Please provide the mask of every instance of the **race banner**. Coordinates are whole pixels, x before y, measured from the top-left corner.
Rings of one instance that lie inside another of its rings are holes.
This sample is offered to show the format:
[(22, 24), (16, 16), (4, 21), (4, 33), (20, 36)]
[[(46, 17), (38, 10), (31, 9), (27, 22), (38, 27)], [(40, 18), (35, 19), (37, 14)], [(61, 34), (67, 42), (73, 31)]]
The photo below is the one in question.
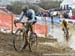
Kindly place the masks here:
[[(0, 10), (0, 29), (4, 29), (4, 30), (17, 30), (17, 29), (22, 27), (22, 24), (19, 23), (17, 24), (17, 27), (15, 27), (13, 22), (14, 22), (15, 19), (17, 18), (16, 15), (13, 14), (8, 14), (7, 12), (4, 12), (4, 11)], [(33, 28), (35, 32), (40, 34), (47, 34), (48, 33), (48, 30), (47, 30), (47, 23), (46, 23), (46, 18), (43, 17), (37, 17), (37, 23), (33, 26)], [(13, 23), (13, 24), (12, 23)], [(12, 26), (13, 25), (13, 26)]]

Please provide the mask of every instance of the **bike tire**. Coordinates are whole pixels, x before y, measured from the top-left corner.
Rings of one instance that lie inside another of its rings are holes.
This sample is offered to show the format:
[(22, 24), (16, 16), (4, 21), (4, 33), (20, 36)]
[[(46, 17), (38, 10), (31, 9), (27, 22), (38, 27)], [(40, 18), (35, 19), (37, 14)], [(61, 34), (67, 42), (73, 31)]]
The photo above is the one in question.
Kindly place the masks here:
[(16, 51), (22, 51), (25, 45), (25, 37), (23, 36), (23, 32), (24, 33), (22, 29), (20, 29), (16, 30), (16, 31), (13, 38), (13, 45)]
[(37, 35), (36, 33), (31, 33), (29, 39), (30, 49), (33, 50), (31, 49), (36, 49), (38, 44)]

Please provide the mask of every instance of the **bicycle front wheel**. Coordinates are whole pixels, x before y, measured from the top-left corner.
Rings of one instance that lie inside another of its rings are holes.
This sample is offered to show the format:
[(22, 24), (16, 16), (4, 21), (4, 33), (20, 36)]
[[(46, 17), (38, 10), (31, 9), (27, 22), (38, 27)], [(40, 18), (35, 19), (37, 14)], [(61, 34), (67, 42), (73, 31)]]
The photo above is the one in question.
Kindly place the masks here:
[(23, 35), (24, 34), (22, 29), (18, 29), (15, 33), (13, 39), (13, 44), (16, 51), (22, 51), (24, 46), (25, 46), (25, 39)]

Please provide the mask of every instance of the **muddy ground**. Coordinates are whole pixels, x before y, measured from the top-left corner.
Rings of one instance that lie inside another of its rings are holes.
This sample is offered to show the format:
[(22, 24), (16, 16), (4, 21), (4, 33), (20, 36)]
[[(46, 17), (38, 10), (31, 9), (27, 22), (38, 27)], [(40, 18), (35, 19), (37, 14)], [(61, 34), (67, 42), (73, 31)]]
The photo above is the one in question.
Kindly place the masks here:
[[(67, 49), (69, 50), (59, 48), (51, 47), (53, 46), (42, 45), (38, 44), (37, 49), (33, 49), (33, 51), (31, 52), (29, 52), (28, 48), (21, 52), (14, 51), (16, 50), (13, 48), (13, 35), (12, 34), (8, 34), (0, 33), (0, 56), (61, 56), (59, 55), (50, 55), (53, 54), (66, 54), (64, 55), (60, 55), (63, 56), (67, 56), (66, 52), (67, 53), (69, 54), (73, 54), (73, 56), (74, 56), (75, 51), (71, 50)], [(39, 43), (44, 42), (49, 42), (53, 43), (57, 41), (49, 38), (38, 38), (38, 42), (41, 42)]]

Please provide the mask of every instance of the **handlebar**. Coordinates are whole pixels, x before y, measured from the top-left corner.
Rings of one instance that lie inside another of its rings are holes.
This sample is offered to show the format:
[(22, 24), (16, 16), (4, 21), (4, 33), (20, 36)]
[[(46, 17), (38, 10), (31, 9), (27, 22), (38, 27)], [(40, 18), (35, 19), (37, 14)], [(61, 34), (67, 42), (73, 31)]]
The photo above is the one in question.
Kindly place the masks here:
[(17, 22), (15, 19), (14, 23), (15, 27), (17, 27), (16, 24), (17, 23), (21, 23), (23, 25), (29, 22), (25, 21), (27, 22)]

